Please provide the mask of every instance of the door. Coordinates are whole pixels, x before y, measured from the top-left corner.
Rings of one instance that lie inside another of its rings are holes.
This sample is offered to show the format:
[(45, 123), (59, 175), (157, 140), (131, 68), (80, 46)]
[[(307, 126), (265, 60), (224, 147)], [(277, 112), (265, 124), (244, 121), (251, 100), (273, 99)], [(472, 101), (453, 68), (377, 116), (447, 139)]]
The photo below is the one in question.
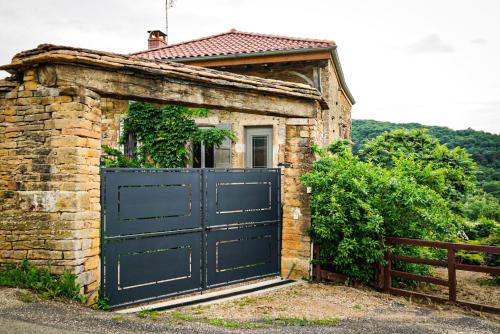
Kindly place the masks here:
[(272, 141), (273, 127), (264, 127), (260, 128), (246, 128), (246, 168), (272, 168), (273, 161), (272, 148)]

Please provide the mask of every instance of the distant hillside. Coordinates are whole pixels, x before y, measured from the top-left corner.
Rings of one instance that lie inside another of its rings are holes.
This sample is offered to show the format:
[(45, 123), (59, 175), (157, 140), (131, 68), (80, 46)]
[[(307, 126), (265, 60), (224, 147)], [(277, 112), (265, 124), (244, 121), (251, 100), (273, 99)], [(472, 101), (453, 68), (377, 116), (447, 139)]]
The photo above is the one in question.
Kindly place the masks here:
[(386, 131), (402, 128), (409, 129), (422, 128), (426, 128), (430, 134), (438, 138), (440, 142), (452, 148), (458, 146), (465, 148), (472, 157), (479, 165), (481, 172), (478, 177), (483, 187), (486, 191), (494, 194), (500, 198), (500, 135), (470, 129), (464, 130), (453, 130), (445, 127), (433, 126), (427, 126), (416, 123), (401, 124), (388, 122), (383, 122), (371, 120), (353, 120), (352, 130), (352, 134), (354, 145), (354, 151), (357, 152), (362, 144), (366, 141), (371, 139)]

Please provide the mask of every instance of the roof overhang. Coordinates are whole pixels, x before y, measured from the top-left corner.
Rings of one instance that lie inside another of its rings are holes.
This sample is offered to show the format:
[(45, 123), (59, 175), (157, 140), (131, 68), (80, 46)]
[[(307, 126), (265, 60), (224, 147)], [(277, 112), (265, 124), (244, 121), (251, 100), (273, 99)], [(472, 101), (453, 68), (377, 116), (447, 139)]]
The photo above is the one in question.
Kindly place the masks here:
[(340, 86), (342, 90), (353, 106), (356, 102), (347, 85), (338, 54), (337, 50), (337, 46), (328, 46), (330, 47), (282, 50), (259, 52), (224, 55), (222, 55), (168, 59), (168, 61), (187, 63), (198, 66), (214, 67), (217, 66), (224, 66), (235, 60), (240, 59), (242, 60), (241, 64), (257, 64), (290, 61), (317, 60), (328, 59), (332, 60), (336, 70)]

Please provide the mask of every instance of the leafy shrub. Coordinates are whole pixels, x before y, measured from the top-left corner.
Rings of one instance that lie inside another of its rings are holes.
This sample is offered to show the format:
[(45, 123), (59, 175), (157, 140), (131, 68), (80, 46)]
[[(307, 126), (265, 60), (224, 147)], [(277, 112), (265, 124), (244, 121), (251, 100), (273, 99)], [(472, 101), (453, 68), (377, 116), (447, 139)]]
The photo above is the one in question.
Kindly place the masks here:
[(126, 144), (130, 134), (134, 135), (139, 144), (133, 153), (134, 158), (130, 159), (118, 150), (103, 145), (103, 164), (107, 167), (117, 167), (134, 168), (138, 167), (181, 168), (186, 167), (189, 161), (189, 142), (196, 143), (202, 142), (209, 146), (219, 146), (227, 139), (234, 139), (234, 133), (227, 129), (212, 128), (200, 130), (193, 119), (194, 116), (206, 116), (210, 112), (206, 109), (192, 109), (181, 106), (172, 105), (157, 107), (143, 103), (135, 102), (130, 104), (128, 114), (124, 122), (124, 132), (120, 140), (120, 144)]
[(466, 217), (470, 220), (473, 221), (480, 219), (481, 217), (493, 220), (500, 222), (500, 198), (497, 198), (489, 194), (478, 194), (478, 195), (470, 197), (466, 203), (464, 209)]
[[(383, 261), (383, 255), (386, 247), (383, 242), (384, 236), (448, 240), (456, 235), (461, 220), (450, 207), (449, 202), (424, 182), (419, 184), (418, 180), (430, 180), (433, 173), (413, 157), (394, 159), (390, 168), (362, 161), (351, 153), (350, 145), (344, 141), (339, 141), (323, 149), (313, 148), (322, 158), (314, 163), (312, 172), (305, 174), (302, 178), (305, 185), (312, 188), (313, 192), (310, 201), (313, 222), (310, 232), (313, 241), (321, 245), (321, 258), (324, 264), (332, 266), (334, 270), (367, 283), (373, 281), (375, 264)], [(411, 264), (401, 264), (399, 269), (422, 273), (427, 272), (427, 267)], [(415, 255), (418, 249), (399, 247), (397, 252), (404, 255)], [(415, 170), (421, 171), (419, 177), (415, 176)]]
[(483, 265), (485, 264), (485, 260), (483, 254), (480, 253), (461, 250), (460, 250), (456, 252), (456, 257), (458, 261), (465, 264), (478, 265)]
[(109, 298), (105, 296), (102, 290), (102, 288), (99, 293), (99, 297), (96, 301), (94, 308), (97, 308), (95, 309), (106, 311), (110, 309), (109, 300)]
[(76, 276), (66, 272), (59, 276), (50, 274), (48, 270), (35, 267), (31, 265), (27, 259), (23, 259), (20, 263), (7, 263), (4, 270), (0, 270), (0, 286), (4, 286), (31, 289), (41, 294), (43, 298), (51, 299), (58, 298), (64, 298), (81, 301), (83, 300), (84, 296), (80, 294), (80, 286), (76, 282)]
[(485, 242), (489, 241), (481, 239), (487, 239), (487, 238), (496, 234), (500, 234), (500, 222), (491, 219), (480, 217), (477, 221), (469, 222), (464, 225), (464, 231), (467, 236), (469, 240), (476, 240)]

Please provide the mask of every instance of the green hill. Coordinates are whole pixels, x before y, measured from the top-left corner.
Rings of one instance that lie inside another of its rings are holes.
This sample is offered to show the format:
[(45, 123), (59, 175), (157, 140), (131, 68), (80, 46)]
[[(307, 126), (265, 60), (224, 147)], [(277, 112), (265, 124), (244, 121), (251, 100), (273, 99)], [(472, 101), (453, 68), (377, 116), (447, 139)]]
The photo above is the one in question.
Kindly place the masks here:
[(402, 128), (409, 129), (422, 128), (426, 128), (430, 134), (439, 139), (441, 143), (446, 145), (451, 148), (458, 146), (465, 148), (480, 167), (480, 173), (478, 173), (478, 178), (483, 188), (488, 192), (500, 198), (500, 136), (482, 131), (478, 131), (470, 129), (464, 130), (453, 130), (449, 128), (436, 126), (428, 126), (416, 123), (410, 123), (402, 124), (369, 120), (353, 120), (352, 129), (352, 135), (354, 144), (353, 148), (356, 153), (365, 141), (372, 139), (385, 131)]

